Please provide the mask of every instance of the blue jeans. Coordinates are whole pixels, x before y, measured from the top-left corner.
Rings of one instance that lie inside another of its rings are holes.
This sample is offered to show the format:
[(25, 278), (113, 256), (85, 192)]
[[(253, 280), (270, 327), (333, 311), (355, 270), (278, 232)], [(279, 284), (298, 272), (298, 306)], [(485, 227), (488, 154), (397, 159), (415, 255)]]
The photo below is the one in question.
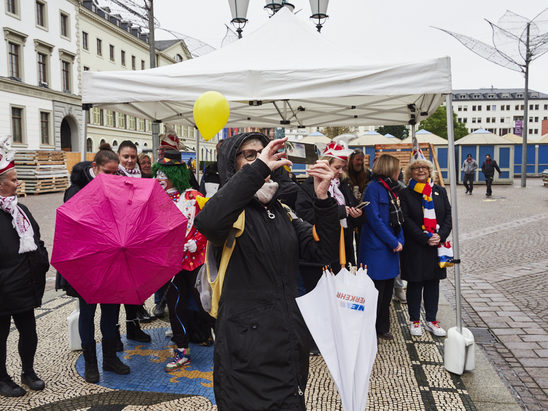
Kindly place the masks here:
[[(79, 317), (79, 330), (81, 341), (83, 346), (92, 344), (95, 340), (94, 318), (96, 310), (97, 304), (87, 304), (80, 296), (79, 301), (80, 312)], [(101, 304), (101, 310), (100, 327), (103, 338), (106, 339), (112, 340), (116, 338), (117, 322), (118, 324), (119, 304)]]
[(421, 300), (423, 299), (427, 322), (432, 322), (436, 320), (437, 310), (438, 310), (439, 292), (439, 279), (433, 280), (418, 282), (408, 282), (406, 296), (407, 298), (408, 310), (411, 322), (418, 321), (420, 320), (420, 312)]

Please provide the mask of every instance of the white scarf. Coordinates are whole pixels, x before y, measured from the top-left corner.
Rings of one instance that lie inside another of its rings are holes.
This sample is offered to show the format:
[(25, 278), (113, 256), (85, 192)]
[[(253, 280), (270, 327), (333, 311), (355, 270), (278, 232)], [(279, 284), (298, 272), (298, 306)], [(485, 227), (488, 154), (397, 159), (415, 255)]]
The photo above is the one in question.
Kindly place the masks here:
[(38, 248), (34, 240), (34, 232), (30, 221), (22, 209), (18, 205), (17, 196), (4, 197), (0, 196), (0, 209), (10, 214), (12, 218), (12, 224), (20, 239), (20, 245), (18, 253), (22, 254), (26, 252), (33, 251)]
[[(330, 185), (328, 190), (332, 197), (337, 201), (338, 205), (346, 205), (344, 196), (340, 190), (339, 188), (340, 184), (340, 180), (337, 178), (335, 178), (331, 180)], [(346, 218), (342, 218), (344, 219), (340, 219), (341, 224), (343, 228), (347, 228), (347, 223)]]
[(134, 168), (130, 170), (124, 167), (120, 164), (119, 163), (118, 168), (119, 172), (124, 175), (128, 177), (132, 177), (139, 178), (141, 177), (141, 172), (139, 167), (136, 163)]
[(264, 205), (269, 204), (278, 189), (279, 184), (276, 182), (270, 180), (265, 182), (261, 188), (255, 193), (255, 197)]

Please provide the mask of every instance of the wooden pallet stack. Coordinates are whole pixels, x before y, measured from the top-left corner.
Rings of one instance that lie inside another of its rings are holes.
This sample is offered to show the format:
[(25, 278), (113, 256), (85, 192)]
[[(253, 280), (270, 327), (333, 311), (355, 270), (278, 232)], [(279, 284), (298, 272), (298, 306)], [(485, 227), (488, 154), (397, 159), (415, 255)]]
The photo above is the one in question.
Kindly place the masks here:
[(18, 151), (15, 156), (15, 165), (17, 172), (18, 178), (25, 186), (25, 194), (35, 194), (65, 191), (69, 184), (69, 176), (66, 165), (65, 153), (62, 151)]

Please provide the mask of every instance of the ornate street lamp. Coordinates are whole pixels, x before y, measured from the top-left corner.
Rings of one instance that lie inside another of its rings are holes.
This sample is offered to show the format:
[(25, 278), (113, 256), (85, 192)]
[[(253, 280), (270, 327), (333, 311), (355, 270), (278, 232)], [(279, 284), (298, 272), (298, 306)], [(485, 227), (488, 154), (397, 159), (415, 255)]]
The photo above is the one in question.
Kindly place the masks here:
[(328, 17), (327, 13), (326, 15), (329, 0), (310, 0), (310, 3), (312, 14), (309, 18), (317, 20), (316, 29), (320, 32), (323, 25)]
[(237, 33), (239, 38), (242, 38), (242, 31), (248, 21), (246, 17), (249, 3), (249, 0), (229, 0), (230, 10), (231, 10), (232, 18), (231, 22), (236, 28)]
[(266, 4), (264, 8), (270, 11), (271, 16), (278, 12), (282, 7), (287, 7), (292, 13), (294, 10), (295, 6), (291, 3), (285, 0), (266, 0)]

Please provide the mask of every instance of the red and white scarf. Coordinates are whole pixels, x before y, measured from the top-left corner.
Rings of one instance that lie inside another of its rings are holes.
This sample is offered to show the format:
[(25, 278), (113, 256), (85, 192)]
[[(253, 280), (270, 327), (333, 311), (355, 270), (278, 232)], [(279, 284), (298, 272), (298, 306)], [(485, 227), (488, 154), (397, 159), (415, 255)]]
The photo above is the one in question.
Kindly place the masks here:
[(20, 254), (27, 252), (36, 250), (38, 248), (34, 240), (34, 232), (30, 221), (22, 209), (18, 205), (17, 196), (4, 197), (0, 196), (0, 209), (10, 214), (12, 218), (12, 224), (20, 239), (19, 251), (17, 252)]
[(130, 170), (124, 167), (120, 164), (119, 163), (118, 168), (119, 174), (124, 175), (128, 177), (132, 177), (141, 178), (141, 171), (138, 165), (136, 164), (134, 168)]

